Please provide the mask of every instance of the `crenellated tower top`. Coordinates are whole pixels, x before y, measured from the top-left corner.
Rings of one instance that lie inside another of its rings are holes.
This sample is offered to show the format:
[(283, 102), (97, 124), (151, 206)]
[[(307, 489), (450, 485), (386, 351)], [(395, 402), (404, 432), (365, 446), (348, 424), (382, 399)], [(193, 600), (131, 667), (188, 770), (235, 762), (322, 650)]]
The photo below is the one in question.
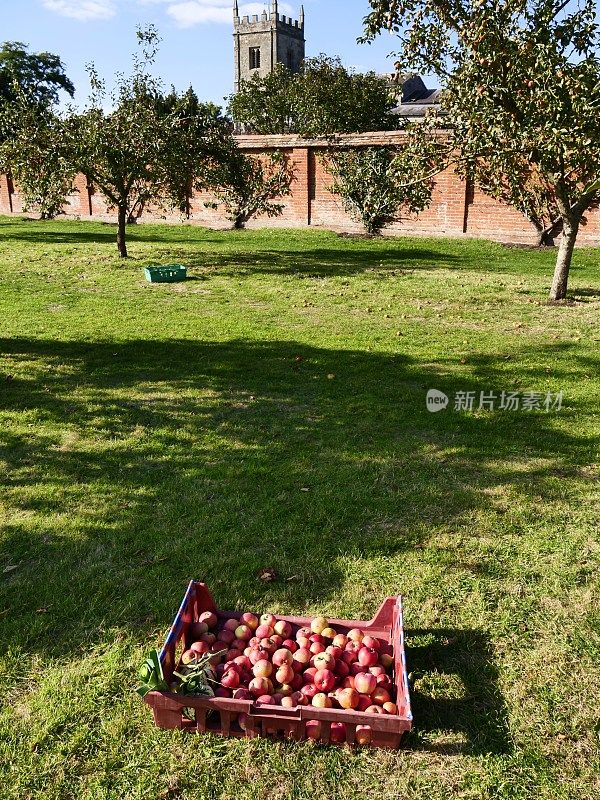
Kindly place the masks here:
[(305, 13), (302, 5), (298, 19), (279, 14), (278, 0), (271, 0), (269, 11), (265, 8), (261, 14), (240, 16), (238, 0), (234, 0), (233, 8), (235, 58), (235, 92), (239, 90), (242, 81), (249, 80), (255, 75), (264, 77), (272, 72), (277, 64), (283, 64), (294, 73), (298, 71), (305, 56)]

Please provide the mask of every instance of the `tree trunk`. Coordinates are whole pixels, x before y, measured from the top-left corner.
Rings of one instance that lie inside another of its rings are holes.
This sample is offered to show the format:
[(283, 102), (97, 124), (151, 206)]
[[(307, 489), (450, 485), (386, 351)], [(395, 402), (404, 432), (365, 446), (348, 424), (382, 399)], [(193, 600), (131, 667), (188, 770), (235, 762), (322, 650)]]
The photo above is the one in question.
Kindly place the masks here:
[(119, 256), (122, 258), (127, 258), (128, 256), (126, 244), (126, 233), (127, 211), (127, 207), (123, 205), (118, 207), (118, 223), (117, 244), (119, 252)]
[(571, 216), (563, 219), (563, 228), (550, 295), (550, 299), (554, 301), (566, 299), (569, 273), (573, 252), (578, 232), (581, 216)]

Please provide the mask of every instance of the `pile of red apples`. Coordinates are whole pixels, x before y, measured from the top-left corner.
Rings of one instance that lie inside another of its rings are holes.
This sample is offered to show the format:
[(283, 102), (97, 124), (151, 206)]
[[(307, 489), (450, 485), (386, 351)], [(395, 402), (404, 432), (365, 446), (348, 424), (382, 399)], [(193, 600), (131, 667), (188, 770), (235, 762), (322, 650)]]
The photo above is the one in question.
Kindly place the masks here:
[[(254, 701), (258, 705), (274, 705), (291, 708), (301, 705), (323, 709), (330, 708), (359, 711), (368, 714), (396, 715), (398, 711), (394, 699), (392, 646), (357, 628), (341, 634), (332, 628), (324, 617), (317, 617), (306, 627), (297, 627), (268, 613), (258, 617), (251, 613), (243, 613), (239, 619), (229, 619), (220, 624), (215, 613), (204, 611), (191, 629), (191, 638), (195, 640), (182, 656), (182, 663), (190, 664), (207, 653), (214, 653), (213, 664), (217, 680), (215, 696)], [(346, 741), (345, 724), (334, 721), (331, 725), (330, 740), (340, 742)], [(369, 743), (371, 731), (369, 725), (356, 725), (355, 738), (358, 743)], [(321, 725), (317, 719), (306, 722), (307, 737), (317, 740), (321, 735)], [(246, 715), (240, 713), (239, 724), (245, 731)]]

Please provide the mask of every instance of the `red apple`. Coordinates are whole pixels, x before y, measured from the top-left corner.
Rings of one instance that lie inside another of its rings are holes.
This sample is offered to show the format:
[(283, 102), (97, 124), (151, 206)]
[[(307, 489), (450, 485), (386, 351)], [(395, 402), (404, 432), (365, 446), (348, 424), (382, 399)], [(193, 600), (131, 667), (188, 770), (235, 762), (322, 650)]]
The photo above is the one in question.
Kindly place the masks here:
[(341, 680), (340, 687), (343, 688), (355, 688), (355, 678), (352, 676), (348, 676)]
[(300, 691), (303, 695), (309, 699), (312, 699), (315, 695), (319, 693), (319, 691), (315, 685), (311, 683), (304, 685)]
[(356, 710), (360, 712), (365, 712), (368, 707), (372, 704), (371, 698), (367, 695), (362, 695), (362, 693), (359, 697), (359, 702)]
[(257, 617), (253, 614), (249, 612), (246, 612), (241, 615), (240, 621), (246, 625), (254, 631), (259, 625), (259, 621)]
[(316, 741), (320, 739), (321, 733), (321, 722), (317, 720), (308, 720), (306, 723), (306, 732), (307, 738)]
[(309, 637), (312, 633), (310, 627), (303, 627), (299, 628), (296, 634), (296, 639), (297, 641), (299, 637)]
[(312, 643), (311, 643), (309, 638), (304, 636), (298, 636), (296, 640), (299, 648), (304, 648), (308, 649)]
[(262, 614), (259, 620), (260, 624), (264, 624), (273, 627), (277, 619), (273, 614), (267, 612), (267, 613)]
[(292, 708), (296, 706), (297, 704), (294, 700), (291, 694), (286, 696), (283, 696), (281, 700), (281, 706), (285, 708)]
[(361, 666), (358, 662), (354, 662), (350, 665), (349, 669), (351, 675), (355, 676), (360, 673), (364, 671), (365, 667)]
[(378, 686), (371, 695), (371, 698), (374, 703), (380, 706), (382, 706), (386, 703), (391, 701), (391, 697), (388, 691), (383, 688)]
[(244, 655), (240, 655), (234, 659), (234, 663), (238, 664), (242, 669), (250, 670), (252, 666), (252, 663), (248, 657)]
[(354, 628), (349, 631), (347, 635), (348, 639), (359, 642), (361, 642), (363, 638), (363, 633), (360, 629)]
[(345, 664), (349, 666), (356, 661), (356, 653), (347, 650), (346, 649), (342, 655), (341, 659)]
[(264, 624), (260, 624), (255, 631), (255, 636), (261, 639), (265, 638), (269, 638), (274, 633), (272, 626)]
[(248, 626), (244, 624), (238, 626), (235, 630), (235, 637), (245, 641), (249, 641), (253, 637), (253, 633), (252, 629)]
[(335, 661), (335, 666), (333, 670), (336, 675), (340, 678), (346, 678), (350, 673), (350, 669), (348, 665), (342, 660)]
[(289, 638), (283, 641), (282, 646), (284, 648), (290, 650), (290, 652), (294, 653), (295, 652), (299, 649), (299, 645), (293, 640)]
[(208, 634), (203, 634), (200, 638), (200, 640), (205, 642), (210, 645), (214, 643), (217, 639), (216, 635), (213, 633), (206, 633)]
[(340, 744), (346, 742), (346, 725), (341, 722), (332, 722), (330, 728), (330, 742)]
[(290, 623), (284, 620), (278, 620), (273, 627), (276, 634), (281, 636), (285, 639), (289, 637), (292, 633), (292, 627)]
[(182, 664), (187, 665), (193, 663), (197, 660), (199, 654), (195, 650), (189, 649), (182, 654), (181, 658)]
[(321, 692), (327, 692), (332, 690), (335, 685), (336, 677), (329, 669), (323, 669), (317, 671), (314, 677), (314, 683)]
[(192, 643), (189, 649), (193, 651), (199, 655), (202, 655), (209, 652), (210, 646), (205, 642), (201, 641), (197, 641)]
[(347, 635), (341, 634), (337, 634), (332, 641), (332, 645), (344, 649), (348, 641)]
[(341, 659), (344, 651), (343, 648), (332, 645), (328, 645), (325, 652), (331, 654), (336, 660)]
[(200, 639), (201, 636), (209, 632), (209, 625), (205, 622), (197, 622), (191, 624), (189, 633), (190, 637), (195, 640)]
[(289, 684), (293, 680), (294, 676), (294, 672), (292, 668), (289, 664), (284, 664), (279, 667), (275, 675), (276, 680), (280, 685)]
[(320, 653), (325, 652), (325, 645), (321, 643), (317, 642), (313, 642), (310, 646), (310, 652), (314, 654), (315, 655)]
[(283, 665), (291, 665), (293, 660), (293, 656), (292, 652), (284, 648), (281, 648), (274, 652), (272, 657), (272, 661), (274, 665), (279, 667)]
[(204, 623), (210, 628), (214, 628), (217, 624), (217, 615), (213, 612), (207, 611), (200, 614), (198, 620), (200, 623)]
[(379, 651), (381, 646), (380, 640), (368, 634), (363, 637), (362, 642), (363, 646)]
[(340, 706), (344, 709), (355, 709), (358, 705), (360, 696), (356, 689), (346, 688), (337, 692), (336, 696)]
[(328, 620), (324, 617), (317, 617), (312, 620), (310, 625), (312, 633), (317, 634), (321, 634), (321, 632), (329, 626)]
[(236, 639), (235, 635), (232, 631), (227, 629), (222, 629), (224, 630), (220, 631), (216, 640), (224, 642), (229, 645)]
[(248, 688), (252, 695), (257, 698), (263, 695), (270, 694), (274, 690), (271, 681), (265, 677), (254, 677), (250, 682)]
[(389, 675), (388, 674), (376, 676), (377, 685), (389, 691), (392, 689), (393, 685), (392, 681)]
[(266, 660), (260, 660), (254, 664), (252, 671), (255, 677), (260, 678), (268, 678), (272, 674), (273, 670), (273, 666), (270, 661)]
[(263, 638), (260, 643), (260, 647), (267, 651), (272, 655), (277, 649), (277, 643), (271, 638)]
[(320, 643), (326, 645), (326, 643), (322, 635), (318, 634), (312, 634), (309, 638), (311, 643)]
[(271, 641), (275, 644), (276, 644), (277, 648), (278, 649), (282, 647), (284, 639), (281, 635), (275, 633), (269, 637)]
[(370, 705), (365, 709), (365, 713), (372, 714), (385, 714), (385, 713), (384, 709), (380, 706), (376, 705)]
[(228, 648), (227, 644), (224, 642), (216, 640), (210, 647), (210, 652), (215, 653), (221, 653), (224, 655)]
[(317, 671), (315, 667), (309, 667), (305, 669), (302, 675), (304, 683), (312, 683), (315, 675)]
[(236, 629), (240, 624), (239, 620), (238, 619), (230, 618), (224, 623), (223, 628), (228, 630), (235, 631)]
[(251, 700), (252, 696), (248, 689), (242, 687), (235, 690), (233, 694), (233, 699), (240, 700)]
[(303, 678), (301, 674), (295, 674), (293, 678), (290, 682), (290, 684), (293, 690), (296, 691), (300, 690), (303, 684)]
[(319, 670), (324, 669), (332, 669), (335, 664), (335, 660), (334, 656), (326, 652), (322, 652), (315, 655), (313, 661), (314, 666)]
[(365, 667), (369, 667), (374, 666), (377, 664), (379, 657), (378, 651), (374, 649), (366, 647), (362, 647), (358, 653), (358, 662), (361, 666)]
[(275, 705), (277, 704), (273, 696), (268, 694), (265, 694), (258, 697), (256, 701), (257, 705)]
[(332, 701), (324, 692), (319, 692), (315, 695), (314, 695), (311, 702), (314, 707), (321, 708), (332, 708)]
[(367, 725), (357, 725), (355, 732), (355, 740), (357, 744), (361, 745), (365, 745), (370, 744), (371, 740), (371, 727)]
[(381, 664), (384, 668), (389, 670), (394, 664), (394, 660), (391, 654), (384, 653), (380, 653), (379, 659)]
[(296, 691), (291, 695), (291, 699), (294, 701), (294, 705), (301, 705), (303, 706), (308, 705), (308, 698), (300, 691)]
[(221, 684), (227, 688), (231, 689), (235, 689), (239, 687), (240, 683), (240, 677), (237, 671), (230, 669), (225, 671), (221, 679)]
[(377, 681), (376, 677), (370, 673), (361, 672), (355, 676), (354, 681), (356, 690), (361, 694), (367, 695), (371, 695), (377, 686)]
[[(248, 646), (252, 646), (252, 639), (247, 642), (244, 640), (235, 638), (231, 644), (231, 648), (240, 650), (242, 652)], [(254, 643), (259, 645), (259, 639)]]
[(385, 702), (382, 707), (387, 714), (395, 715), (398, 713), (396, 704), (390, 701), (391, 702)]
[(362, 647), (361, 643), (358, 641), (349, 639), (344, 649), (346, 653), (349, 652), (357, 655)]
[(386, 673), (385, 668), (379, 664), (368, 668), (368, 671), (372, 674), (376, 676), (385, 675)]
[(236, 658), (242, 655), (242, 653), (239, 649), (231, 648), (233, 649), (228, 650), (226, 654), (226, 660), (230, 661), (234, 661), (235, 659)]

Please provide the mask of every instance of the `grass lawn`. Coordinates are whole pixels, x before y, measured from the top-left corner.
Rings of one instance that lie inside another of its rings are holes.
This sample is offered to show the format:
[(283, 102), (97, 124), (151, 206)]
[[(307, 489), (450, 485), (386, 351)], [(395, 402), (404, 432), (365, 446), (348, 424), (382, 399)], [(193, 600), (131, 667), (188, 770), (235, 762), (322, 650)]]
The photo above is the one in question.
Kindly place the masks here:
[[(599, 796), (600, 618), (599, 604), (600, 252), (577, 251), (569, 304), (546, 304), (555, 253), (510, 249), (486, 242), (425, 239), (361, 240), (319, 231), (216, 232), (185, 226), (141, 226), (131, 230), (130, 260), (118, 261), (112, 226), (0, 218), (0, 796), (2, 800), (231, 799), (323, 800), (359, 798), (533, 800), (590, 800)], [(398, 753), (187, 736), (155, 730), (150, 712), (134, 693), (137, 668), (147, 650), (160, 644), (190, 578), (205, 579), (222, 608), (369, 619), (385, 596), (404, 593), (416, 727)], [(424, 398), (429, 388), (445, 391), (565, 392), (560, 412), (427, 412)], [(152, 261), (186, 263), (192, 278), (183, 284), (148, 285), (141, 268)], [(265, 565), (276, 569), (280, 580), (265, 585), (256, 576)]]

